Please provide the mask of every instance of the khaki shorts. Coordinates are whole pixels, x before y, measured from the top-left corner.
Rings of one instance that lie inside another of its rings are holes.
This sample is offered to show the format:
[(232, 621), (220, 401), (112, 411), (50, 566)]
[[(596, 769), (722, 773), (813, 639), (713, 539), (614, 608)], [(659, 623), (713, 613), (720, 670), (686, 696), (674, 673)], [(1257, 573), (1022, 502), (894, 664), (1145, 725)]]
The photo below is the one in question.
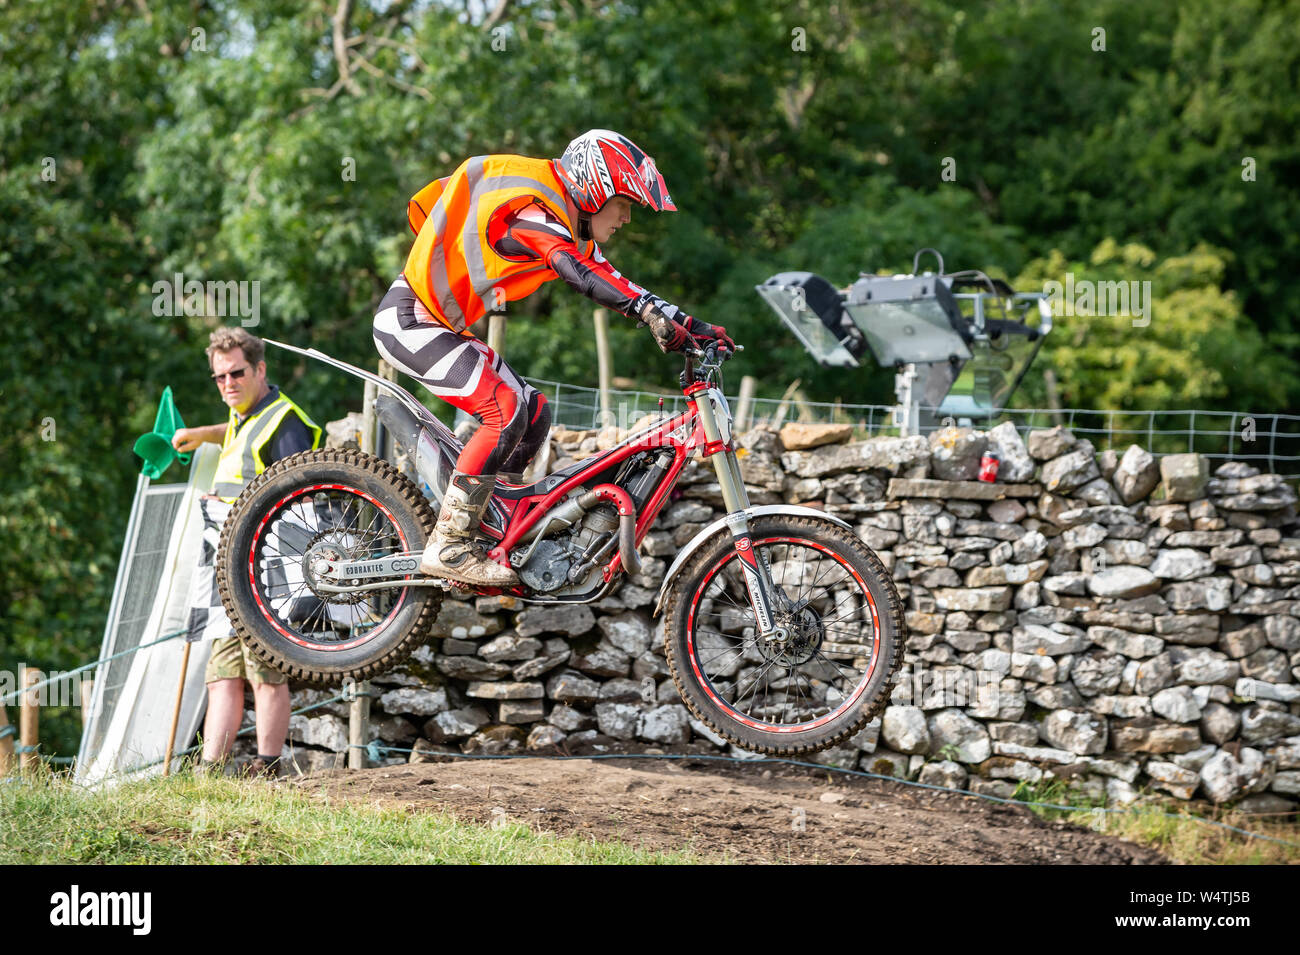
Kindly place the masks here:
[(288, 682), (284, 673), (267, 666), (253, 656), (237, 636), (213, 639), (212, 649), (205, 671), (205, 684), (230, 678), (246, 679), (254, 683), (277, 685)]

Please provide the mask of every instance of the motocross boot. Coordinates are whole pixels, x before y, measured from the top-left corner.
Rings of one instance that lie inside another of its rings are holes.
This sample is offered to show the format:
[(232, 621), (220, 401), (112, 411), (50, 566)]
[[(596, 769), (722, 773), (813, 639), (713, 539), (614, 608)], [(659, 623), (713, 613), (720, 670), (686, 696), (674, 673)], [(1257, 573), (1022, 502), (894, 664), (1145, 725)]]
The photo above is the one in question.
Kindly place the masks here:
[(468, 475), (456, 470), (450, 477), (434, 532), (422, 555), (420, 570), (423, 575), (447, 578), (476, 586), (507, 587), (519, 585), (520, 580), (513, 570), (488, 558), (485, 547), (475, 536), (495, 485), (496, 475)]

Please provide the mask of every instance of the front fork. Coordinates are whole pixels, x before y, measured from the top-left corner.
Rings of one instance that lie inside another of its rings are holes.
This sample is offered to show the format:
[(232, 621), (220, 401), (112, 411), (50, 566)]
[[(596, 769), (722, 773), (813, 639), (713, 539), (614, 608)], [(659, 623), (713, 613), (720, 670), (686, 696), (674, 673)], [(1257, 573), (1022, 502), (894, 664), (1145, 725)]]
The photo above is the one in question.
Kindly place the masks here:
[(705, 392), (697, 397), (697, 411), (707, 442), (706, 451), (712, 462), (717, 475), (727, 515), (724, 519), (733, 536), (734, 545), (744, 578), (751, 605), (758, 623), (758, 639), (777, 644), (784, 644), (788, 635), (786, 628), (777, 626), (774, 610), (785, 609), (786, 601), (773, 585), (767, 554), (756, 555), (746, 513), (750, 503), (735, 452), (723, 443), (713, 403)]

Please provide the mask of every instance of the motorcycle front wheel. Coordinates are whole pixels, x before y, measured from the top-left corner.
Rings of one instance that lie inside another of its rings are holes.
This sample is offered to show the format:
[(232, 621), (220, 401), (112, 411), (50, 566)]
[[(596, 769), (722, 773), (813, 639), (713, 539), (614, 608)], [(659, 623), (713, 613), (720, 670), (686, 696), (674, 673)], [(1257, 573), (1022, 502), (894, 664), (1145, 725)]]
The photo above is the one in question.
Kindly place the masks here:
[(827, 520), (775, 515), (752, 519), (750, 529), (755, 556), (767, 562), (775, 591), (775, 626), (786, 631), (783, 641), (760, 639), (732, 535), (724, 531), (708, 541), (680, 572), (664, 604), (666, 654), (676, 686), (688, 709), (718, 735), (746, 750), (773, 755), (800, 755), (826, 749), (853, 736), (885, 708), (902, 658), (906, 627), (901, 602), (891, 576), (874, 552), (851, 532)]

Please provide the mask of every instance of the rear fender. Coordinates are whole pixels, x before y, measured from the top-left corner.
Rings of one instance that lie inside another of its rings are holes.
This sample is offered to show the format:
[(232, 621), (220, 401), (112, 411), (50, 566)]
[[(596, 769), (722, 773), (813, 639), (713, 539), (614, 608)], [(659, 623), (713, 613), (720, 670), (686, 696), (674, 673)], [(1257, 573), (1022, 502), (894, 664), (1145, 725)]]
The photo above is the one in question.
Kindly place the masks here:
[[(731, 536), (724, 516), (709, 524), (700, 531), (683, 547), (666, 572), (655, 605), (653, 616), (658, 616), (661, 611), (665, 597), (675, 578), (690, 558), (714, 535), (721, 532)], [(843, 520), (818, 509), (796, 505), (762, 505), (745, 509), (742, 513), (748, 518), (776, 515), (785, 515), (819, 519), (836, 524), (853, 532), (852, 526)]]

